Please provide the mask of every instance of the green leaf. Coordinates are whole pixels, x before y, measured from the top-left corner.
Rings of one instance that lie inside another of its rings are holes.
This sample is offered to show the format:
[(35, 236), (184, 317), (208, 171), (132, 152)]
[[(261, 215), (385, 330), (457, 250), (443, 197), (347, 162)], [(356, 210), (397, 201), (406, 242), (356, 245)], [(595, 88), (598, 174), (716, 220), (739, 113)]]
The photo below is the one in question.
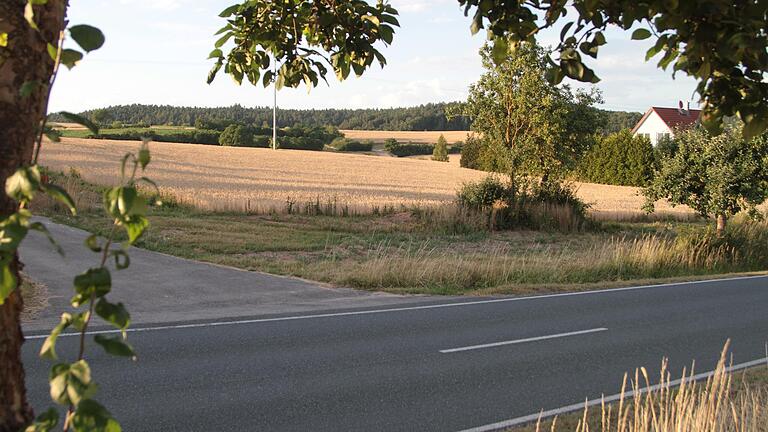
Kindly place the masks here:
[(40, 190), (41, 180), (39, 169), (36, 165), (29, 167), (24, 167), (17, 169), (15, 173), (6, 180), (5, 189), (6, 194), (13, 199), (20, 202), (28, 202), (32, 200), (36, 192)]
[(58, 51), (57, 47), (49, 43), (47, 45), (47, 51), (51, 60), (56, 61), (57, 59)]
[(30, 0), (26, 4), (24, 12), (24, 17), (32, 29), (38, 30), (38, 27), (34, 20), (34, 11), (33, 7), (34, 1)]
[(130, 220), (124, 221), (123, 224), (125, 228), (128, 235), (128, 244), (132, 244), (139, 239), (149, 225), (149, 222), (147, 218), (139, 215), (135, 215), (130, 218)]
[(95, 342), (103, 347), (108, 354), (124, 357), (135, 357), (135, 353), (132, 347), (119, 336), (113, 337), (109, 337), (99, 334), (94, 337)]
[(54, 408), (49, 408), (48, 410), (37, 416), (34, 423), (26, 428), (24, 432), (49, 432), (53, 430), (58, 424), (59, 419), (59, 415), (58, 411)]
[(215, 78), (217, 73), (221, 68), (223, 64), (223, 62), (220, 58), (220, 60), (216, 62), (216, 63), (210, 71), (207, 78), (207, 84), (211, 84)]
[(90, 367), (84, 359), (71, 364), (68, 372), (67, 387), (67, 395), (70, 402), (77, 406), (82, 400), (90, 398), (97, 390), (96, 384), (92, 383), (92, 377)]
[(105, 41), (105, 37), (101, 30), (95, 27), (87, 25), (76, 25), (69, 28), (70, 36), (77, 42), (79, 46), (87, 52), (93, 51), (102, 47)]
[(53, 366), (51, 369), (49, 376), (49, 387), (50, 395), (53, 401), (59, 404), (68, 404), (69, 400), (67, 394), (67, 390), (70, 365), (61, 363)]
[(138, 153), (138, 161), (142, 169), (145, 169), (148, 164), (150, 163), (151, 159), (150, 152), (148, 146), (148, 141), (143, 141), (142, 145)]
[(72, 426), (75, 432), (121, 432), (121, 427), (113, 417), (109, 411), (97, 402), (91, 399), (83, 399), (78, 405), (72, 417)]
[(61, 140), (62, 133), (59, 130), (48, 127), (46, 127), (44, 133), (45, 136), (52, 142), (59, 143)]
[(239, 3), (228, 7), (222, 11), (219, 15), (219, 17), (224, 18), (228, 17), (235, 13), (240, 7)]
[(216, 41), (214, 45), (217, 49), (221, 47), (233, 36), (233, 32), (227, 32), (221, 37)]
[(94, 123), (90, 120), (84, 117), (70, 112), (63, 111), (59, 113), (64, 117), (70, 121), (81, 125), (86, 127), (90, 132), (96, 135), (99, 133), (99, 127)]
[(131, 321), (129, 312), (122, 303), (112, 304), (104, 298), (102, 298), (96, 303), (95, 310), (96, 314), (109, 323), (119, 329), (124, 330), (129, 326)]
[(65, 205), (74, 216), (77, 213), (75, 203), (73, 199), (66, 190), (57, 185), (48, 183), (41, 186), (42, 191), (57, 201), (58, 201)]
[(44, 342), (39, 353), (40, 357), (54, 360), (58, 359), (55, 349), (56, 343), (59, 336), (64, 330), (72, 324), (72, 316), (68, 313), (63, 313), (59, 323), (51, 332)]
[(649, 38), (652, 34), (648, 29), (640, 28), (641, 29), (636, 29), (632, 34), (631, 39), (636, 40), (643, 40)]
[(509, 53), (509, 45), (505, 38), (496, 38), (494, 41), (491, 53), (493, 61), (497, 64), (501, 64), (507, 57)]
[(90, 300), (92, 296), (98, 298), (102, 297), (111, 291), (111, 276), (109, 270), (100, 266), (99, 268), (92, 268), (74, 278), (75, 289), (77, 293), (71, 302), (74, 307), (78, 307)]
[(123, 250), (115, 250), (111, 252), (110, 251), (110, 255), (114, 257), (116, 269), (121, 270), (128, 268), (130, 265), (130, 258), (127, 252)]
[(748, 140), (760, 135), (768, 128), (768, 117), (764, 116), (750, 116), (744, 120), (744, 126), (742, 132), (744, 139)]
[(92, 251), (97, 253), (102, 251), (102, 249), (100, 245), (99, 246), (98, 236), (94, 234), (90, 234), (86, 239), (84, 243), (85, 243), (86, 248), (87, 247)]
[(223, 57), (223, 53), (221, 49), (217, 48), (216, 48), (209, 53), (209, 55), (208, 59), (216, 59), (221, 58)]
[(78, 51), (71, 49), (63, 49), (61, 52), (61, 57), (60, 62), (70, 70), (80, 62), (83, 58), (83, 54)]

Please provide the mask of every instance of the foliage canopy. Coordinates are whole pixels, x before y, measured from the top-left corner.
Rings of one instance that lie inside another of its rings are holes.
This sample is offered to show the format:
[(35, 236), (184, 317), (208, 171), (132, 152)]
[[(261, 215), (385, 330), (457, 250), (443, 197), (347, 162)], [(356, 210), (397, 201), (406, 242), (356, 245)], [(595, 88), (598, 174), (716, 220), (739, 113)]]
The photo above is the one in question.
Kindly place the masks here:
[(559, 176), (575, 165), (576, 161), (589, 147), (600, 119), (592, 105), (601, 100), (598, 92), (573, 91), (566, 85), (556, 86), (545, 79), (546, 62), (544, 50), (537, 45), (526, 43), (520, 45), (514, 53), (507, 56), (500, 62), (493, 62), (491, 48), (487, 46), (481, 50), (484, 65), (487, 70), (476, 83), (471, 86), (469, 96), (460, 113), (471, 119), (476, 139), (483, 141), (477, 160), (480, 169), (491, 171), (506, 172), (513, 171), (519, 174), (550, 176)]
[(626, 129), (608, 136), (599, 138), (596, 145), (584, 156), (579, 165), (579, 174), (585, 180), (590, 182), (616, 185), (635, 186), (645, 186), (652, 178), (655, 164), (654, 149), (648, 138), (640, 136), (633, 136), (630, 130)]
[(727, 218), (743, 210), (754, 212), (756, 206), (764, 202), (768, 197), (768, 138), (766, 134), (750, 139), (744, 139), (741, 131), (742, 125), (728, 125), (722, 134), (714, 136), (701, 128), (694, 128), (680, 133), (675, 137), (678, 147), (674, 154), (664, 159), (651, 184), (643, 191), (647, 200), (645, 209), (653, 212), (653, 203), (659, 199), (668, 199), (672, 204), (687, 205), (704, 217), (718, 216), (718, 228), (723, 229)]

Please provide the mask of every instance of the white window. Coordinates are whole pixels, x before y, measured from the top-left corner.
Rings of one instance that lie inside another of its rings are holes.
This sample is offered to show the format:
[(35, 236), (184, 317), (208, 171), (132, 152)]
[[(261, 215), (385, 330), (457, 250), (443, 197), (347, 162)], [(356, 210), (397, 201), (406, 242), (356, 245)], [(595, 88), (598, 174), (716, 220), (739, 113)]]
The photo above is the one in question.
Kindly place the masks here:
[(657, 142), (669, 139), (670, 135), (671, 134), (664, 132), (666, 133), (657, 133), (656, 136), (656, 142)]

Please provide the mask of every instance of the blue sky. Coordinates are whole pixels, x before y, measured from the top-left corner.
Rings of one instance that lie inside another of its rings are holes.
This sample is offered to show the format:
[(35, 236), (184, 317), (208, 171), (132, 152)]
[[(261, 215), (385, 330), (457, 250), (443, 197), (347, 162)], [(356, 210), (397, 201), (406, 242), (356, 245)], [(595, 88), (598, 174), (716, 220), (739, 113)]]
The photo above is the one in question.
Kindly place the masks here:
[[(238, 103), (244, 106), (272, 105), (272, 90), (246, 85), (238, 86), (227, 76), (222, 73), (210, 87), (205, 81), (212, 62), (206, 60), (215, 39), (213, 33), (225, 23), (217, 14), (234, 1), (194, 0), (76, 0), (71, 2), (69, 17), (72, 24), (86, 23), (100, 27), (106, 36), (105, 47), (88, 55), (73, 71), (62, 71), (53, 93), (50, 111), (77, 111), (110, 105), (137, 103), (195, 106), (225, 106)], [(469, 85), (482, 73), (478, 50), (484, 41), (484, 34), (470, 35), (468, 22), (455, 0), (390, 0), (400, 13), (401, 28), (397, 31), (393, 45), (383, 50), (389, 64), (382, 70), (377, 65), (360, 78), (353, 77), (341, 83), (329, 76), (330, 87), (323, 84), (309, 93), (305, 87), (280, 90), (278, 97), (279, 106), (290, 108), (382, 108), (465, 99)], [(631, 41), (623, 32), (612, 30), (607, 33), (608, 44), (592, 64), (603, 80), (597, 86), (602, 90), (607, 110), (643, 111), (650, 106), (675, 106), (678, 100), (698, 100), (693, 93), (696, 82), (682, 75), (673, 80), (671, 74), (657, 69), (654, 62), (644, 63), (644, 54), (650, 42)], [(545, 45), (556, 43), (557, 32), (543, 33), (540, 41)]]

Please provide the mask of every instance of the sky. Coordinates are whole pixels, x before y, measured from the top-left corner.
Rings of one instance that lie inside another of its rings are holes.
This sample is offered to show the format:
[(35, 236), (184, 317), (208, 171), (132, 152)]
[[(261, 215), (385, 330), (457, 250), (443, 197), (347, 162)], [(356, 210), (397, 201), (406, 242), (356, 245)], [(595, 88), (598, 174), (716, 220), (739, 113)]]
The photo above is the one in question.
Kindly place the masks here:
[[(69, 15), (70, 24), (91, 24), (105, 32), (106, 42), (102, 48), (89, 54), (73, 71), (62, 70), (53, 91), (50, 112), (65, 110), (75, 112), (112, 105), (139, 103), (184, 106), (272, 106), (272, 90), (245, 84), (239, 86), (222, 72), (211, 86), (205, 83), (212, 61), (206, 59), (216, 39), (214, 33), (226, 22), (217, 14), (236, 0), (76, 0), (70, 3)], [(472, 36), (469, 30), (470, 21), (463, 13), (456, 0), (389, 0), (399, 12), (400, 27), (391, 46), (380, 48), (389, 62), (383, 69), (376, 65), (359, 78), (352, 76), (340, 83), (330, 73), (327, 86), (323, 83), (309, 92), (305, 86), (295, 89), (282, 89), (278, 94), (278, 106), (286, 108), (382, 108), (411, 106), (428, 103), (465, 100), (469, 87), (483, 72), (478, 51), (486, 39), (482, 32)], [(596, 86), (602, 91), (605, 109), (642, 112), (651, 106), (676, 106), (678, 100), (692, 101), (691, 106), (696, 107), (695, 81), (682, 75), (673, 80), (671, 72), (657, 69), (654, 61), (643, 61), (650, 41), (630, 41), (629, 35), (617, 29), (606, 32), (608, 45), (602, 47), (598, 59), (588, 63), (603, 80)], [(558, 32), (554, 30), (542, 34), (539, 40), (544, 46), (557, 44)]]

